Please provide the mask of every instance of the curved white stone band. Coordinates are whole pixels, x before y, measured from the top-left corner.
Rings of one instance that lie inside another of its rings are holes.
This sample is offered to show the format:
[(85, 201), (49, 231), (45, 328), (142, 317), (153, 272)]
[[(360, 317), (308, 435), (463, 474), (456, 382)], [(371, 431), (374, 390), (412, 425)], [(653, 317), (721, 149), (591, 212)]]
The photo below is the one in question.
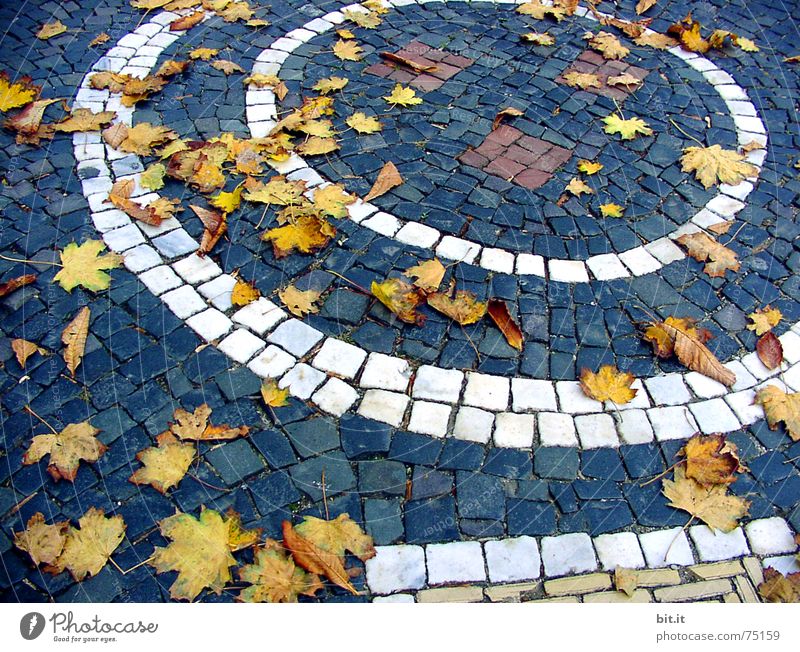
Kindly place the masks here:
[[(718, 194), (685, 224), (666, 236), (620, 253), (593, 255), (585, 261), (559, 259), (483, 246), (476, 242), (447, 235), (432, 227), (416, 222), (404, 220), (361, 200), (350, 207), (350, 219), (384, 236), (394, 238), (403, 243), (434, 251), (440, 258), (477, 264), (486, 269), (503, 273), (542, 276), (554, 281), (573, 283), (646, 275), (686, 256), (674, 241), (683, 234), (697, 232), (734, 217), (746, 205), (742, 202), (752, 190), (756, 179), (752, 178), (734, 186), (722, 185)], [(766, 130), (747, 94), (732, 77), (704, 57), (674, 47), (668, 51), (702, 74), (725, 101), (731, 113), (740, 146), (756, 140), (766, 147)], [(280, 75), (281, 65), (297, 47), (343, 22), (345, 18), (340, 11), (334, 11), (287, 33), (259, 55), (252, 71), (259, 73)], [(265, 136), (275, 124), (277, 113), (274, 93), (253, 87), (246, 95), (248, 125), (254, 138)], [(304, 180), (311, 186), (320, 184), (325, 180), (300, 156), (294, 155), (287, 161), (273, 167), (290, 178)], [(444, 0), (384, 0), (385, 7), (448, 1)], [(747, 154), (747, 160), (760, 168), (766, 154), (764, 149)], [(597, 21), (588, 10), (579, 6), (576, 15)], [(368, 12), (362, 5), (352, 4), (341, 9)], [(492, 0), (499, 4), (520, 4), (526, 0)]]
[[(235, 280), (210, 259), (193, 254), (199, 245), (173, 218), (157, 228), (136, 222), (106, 202), (114, 179), (134, 178), (137, 201), (147, 202), (158, 196), (138, 187), (138, 173), (122, 177), (117, 171), (143, 168), (138, 157), (120, 152), (103, 143), (99, 133), (74, 134), (74, 151), (79, 170), (93, 167), (99, 175), (81, 182), (95, 226), (110, 249), (124, 254), (125, 265), (178, 317), (233, 360), (246, 365), (261, 378), (274, 377), (297, 398), (311, 401), (326, 413), (339, 416), (352, 409), (365, 416), (434, 437), (450, 436), (466, 440), (524, 449), (541, 446), (593, 448), (690, 437), (695, 432), (730, 432), (763, 418), (762, 408), (753, 405), (755, 390), (765, 382), (800, 391), (800, 323), (780, 337), (786, 357), (781, 369), (768, 371), (753, 352), (726, 364), (739, 378), (731, 390), (697, 373), (673, 373), (637, 381), (638, 396), (627, 405), (602, 404), (585, 397), (577, 382), (511, 378), (423, 365), (415, 369), (404, 359), (367, 351), (329, 336), (293, 318), (264, 297), (236, 311), (229, 300)], [(119, 96), (91, 89), (88, 80), (94, 71), (111, 70), (144, 76), (156, 65), (158, 54), (180, 36), (167, 28), (178, 14), (163, 11), (116, 43), (84, 79), (73, 105), (99, 111), (106, 109), (118, 111), (118, 120), (131, 124), (133, 109), (121, 106)], [(338, 19), (335, 11), (314, 25), (320, 29)]]

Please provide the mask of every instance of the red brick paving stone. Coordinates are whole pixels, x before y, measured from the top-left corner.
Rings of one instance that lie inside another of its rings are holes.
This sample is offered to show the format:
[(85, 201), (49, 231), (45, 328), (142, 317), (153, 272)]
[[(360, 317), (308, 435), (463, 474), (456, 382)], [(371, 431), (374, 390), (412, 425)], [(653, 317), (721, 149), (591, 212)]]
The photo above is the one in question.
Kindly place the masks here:
[(476, 151), (483, 156), (490, 160), (502, 155), (508, 146), (501, 143), (490, 141), (487, 137), (481, 145), (476, 148)]
[(430, 71), (430, 74), (440, 79), (444, 80), (448, 79), (456, 74), (462, 70), (454, 66), (451, 66), (445, 63), (440, 62), (440, 63), (435, 64), (437, 69)]
[(525, 170), (525, 166), (519, 164), (507, 158), (501, 156), (491, 161), (484, 169), (486, 173), (495, 175), (503, 178), (508, 179), (516, 175)]
[(532, 190), (540, 187), (546, 183), (551, 178), (551, 174), (537, 169), (528, 169), (519, 173), (513, 178), (513, 182), (521, 186)]
[(524, 135), (514, 142), (517, 145), (529, 151), (538, 156), (540, 156), (553, 147), (554, 146), (550, 143), (530, 136)]
[(584, 61), (598, 65), (602, 65), (606, 61), (601, 54), (591, 49), (587, 49), (582, 52), (576, 60)]
[(405, 70), (396, 69), (387, 77), (390, 79), (397, 82), (402, 83), (407, 83), (411, 81), (416, 78), (416, 75)]
[(447, 56), (443, 59), (444, 63), (463, 69), (464, 69), (470, 66), (474, 63), (474, 60), (470, 58), (452, 54), (447, 54)]
[(501, 125), (486, 137), (485, 142), (498, 143), (506, 146), (510, 145), (520, 138), (523, 134), (521, 131), (508, 125)]
[(445, 52), (441, 50), (431, 50), (426, 53), (425, 57), (433, 61), (437, 62), (442, 61), (446, 61), (446, 59), (449, 55)]
[(409, 81), (409, 85), (425, 92), (429, 92), (437, 89), (446, 82), (445, 81), (434, 77), (428, 74), (423, 74)]
[(505, 154), (506, 157), (528, 168), (532, 167), (536, 161), (540, 158), (541, 154), (536, 154), (513, 143), (508, 149)]
[(428, 45), (419, 41), (412, 41), (396, 52), (397, 55), (407, 57), (415, 55), (423, 55), (430, 51), (432, 48)]
[(489, 160), (474, 150), (469, 149), (458, 156), (458, 160), (462, 163), (469, 166), (481, 169), (489, 162)]
[(385, 78), (389, 76), (395, 69), (392, 67), (382, 63), (376, 63), (366, 68), (364, 72)]

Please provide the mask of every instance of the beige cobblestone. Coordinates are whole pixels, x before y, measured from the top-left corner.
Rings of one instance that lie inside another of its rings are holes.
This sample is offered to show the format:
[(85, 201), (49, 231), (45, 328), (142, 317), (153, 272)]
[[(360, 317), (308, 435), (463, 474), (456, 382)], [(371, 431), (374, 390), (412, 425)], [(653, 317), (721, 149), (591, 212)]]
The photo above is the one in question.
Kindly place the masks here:
[(522, 594), (527, 592), (534, 591), (539, 588), (540, 582), (529, 582), (527, 583), (519, 583), (504, 585), (499, 585), (487, 587), (484, 592), (487, 598), (493, 602), (506, 601), (512, 601), (519, 602)]
[(583, 600), (584, 603), (647, 603), (651, 602), (651, 597), (647, 590), (641, 589), (636, 589), (631, 597), (621, 591), (606, 591), (584, 595)]
[(726, 603), (740, 603), (741, 601), (739, 597), (736, 593), (732, 592), (723, 596), (723, 601)]
[(527, 601), (530, 603), (568, 603), (572, 604), (581, 602), (577, 596), (565, 596), (563, 597), (559, 597), (547, 598), (535, 600)]
[(479, 602), (483, 601), (483, 591), (482, 587), (474, 586), (464, 586), (460, 587), (451, 587), (428, 589), (417, 592), (417, 602), (422, 603), (434, 603), (449, 602), (456, 603)]
[(611, 588), (611, 583), (610, 576), (605, 573), (593, 573), (593, 574), (564, 578), (555, 580), (545, 581), (544, 586), (545, 592), (549, 595), (575, 595), (593, 592)]
[(751, 583), (742, 576), (733, 578), (739, 595), (744, 603), (759, 603), (761, 601), (756, 591)]
[(689, 568), (698, 578), (706, 580), (715, 579), (737, 575), (744, 573), (744, 568), (738, 560), (728, 561), (704, 564), (699, 564)]
[(680, 586), (674, 586), (661, 588), (654, 590), (654, 596), (658, 602), (670, 602), (695, 601), (730, 592), (732, 588), (731, 582), (726, 579), (713, 580), (690, 583)]
[(757, 587), (759, 585), (763, 582), (763, 572), (761, 562), (755, 557), (747, 557), (742, 559), (743, 565), (753, 585)]
[(638, 586), (643, 587), (651, 587), (671, 585), (676, 585), (681, 583), (681, 579), (679, 574), (676, 570), (666, 569), (658, 569), (654, 570), (637, 570)]

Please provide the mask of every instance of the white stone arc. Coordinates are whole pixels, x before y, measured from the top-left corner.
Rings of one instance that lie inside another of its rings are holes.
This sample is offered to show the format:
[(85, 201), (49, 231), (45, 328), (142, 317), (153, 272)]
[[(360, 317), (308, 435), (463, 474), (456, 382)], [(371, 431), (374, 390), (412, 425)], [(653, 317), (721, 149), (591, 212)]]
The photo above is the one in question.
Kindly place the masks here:
[[(476, 242), (444, 234), (435, 228), (417, 222), (404, 220), (361, 200), (349, 208), (350, 219), (386, 237), (433, 251), (441, 258), (477, 264), (490, 271), (546, 277), (550, 280), (573, 283), (624, 278), (649, 274), (670, 263), (684, 258), (685, 254), (674, 241), (684, 234), (697, 232), (734, 217), (746, 205), (742, 202), (753, 189), (757, 179), (753, 178), (732, 186), (723, 184), (717, 194), (687, 222), (666, 236), (620, 253), (608, 253), (590, 256), (586, 261), (559, 259), (483, 246)], [(766, 147), (766, 130), (747, 94), (732, 77), (706, 58), (676, 47), (668, 51), (701, 73), (723, 99), (731, 113), (740, 146), (756, 140)], [(310, 21), (278, 39), (258, 56), (252, 72), (279, 75), (282, 64), (296, 48), (345, 21), (340, 10)], [(253, 137), (264, 137), (276, 123), (277, 110), (273, 91), (253, 88), (246, 94), (247, 120)], [(304, 179), (310, 187), (326, 181), (302, 157), (296, 155), (274, 168), (294, 179)], [(448, 0), (383, 0), (386, 8), (429, 2), (444, 2)], [(747, 154), (747, 159), (759, 169), (766, 155), (765, 149)], [(598, 19), (586, 9), (579, 7), (575, 15), (594, 21)], [(358, 4), (350, 4), (341, 9), (367, 13), (367, 9)], [(521, 4), (525, 0), (492, 0), (499, 4)]]
[[(262, 378), (278, 378), (279, 385), (301, 400), (310, 400), (324, 412), (338, 417), (351, 409), (365, 416), (432, 437), (452, 436), (461, 439), (523, 449), (545, 446), (563, 446), (587, 449), (686, 438), (697, 432), (730, 432), (762, 419), (764, 410), (752, 404), (756, 389), (767, 382), (788, 390), (800, 390), (800, 322), (780, 337), (786, 358), (781, 368), (767, 371), (754, 352), (726, 364), (737, 376), (737, 383), (730, 389), (697, 373), (672, 373), (636, 381), (637, 397), (627, 405), (604, 404), (585, 397), (577, 382), (513, 378), (423, 365), (413, 369), (406, 359), (368, 351), (324, 334), (290, 315), (265, 298), (235, 311), (230, 298), (235, 280), (209, 258), (194, 254), (199, 245), (173, 218), (155, 227), (136, 222), (106, 202), (114, 180), (130, 178), (136, 182), (135, 198), (144, 204), (158, 196), (140, 189), (139, 174), (115, 175), (121, 160), (141, 166), (139, 159), (104, 144), (99, 133), (77, 133), (73, 140), (78, 169), (92, 168), (98, 175), (81, 182), (95, 226), (110, 249), (123, 254), (126, 267), (181, 320), (237, 363), (245, 365)], [(167, 26), (181, 14), (163, 11), (119, 40), (93, 67), (81, 84), (73, 106), (118, 112), (118, 120), (130, 125), (134, 109), (121, 106), (119, 95), (91, 89), (89, 79), (95, 71), (110, 70), (145, 77), (156, 64), (159, 53), (180, 37)], [(339, 11), (307, 23), (304, 31), (322, 30), (344, 19)], [(276, 167), (284, 171), (296, 162), (295, 158)], [(280, 40), (285, 48), (295, 46)]]

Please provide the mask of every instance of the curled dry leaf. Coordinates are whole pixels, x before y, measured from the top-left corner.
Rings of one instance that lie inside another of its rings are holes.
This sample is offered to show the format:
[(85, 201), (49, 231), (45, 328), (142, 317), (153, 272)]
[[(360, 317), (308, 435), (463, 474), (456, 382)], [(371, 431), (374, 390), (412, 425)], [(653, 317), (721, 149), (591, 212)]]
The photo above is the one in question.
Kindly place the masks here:
[[(129, 216), (144, 223), (154, 226), (158, 226), (164, 221), (173, 217), (176, 210), (182, 210), (179, 200), (161, 197), (144, 206), (130, 197), (135, 187), (135, 183), (131, 178), (115, 182), (109, 194), (109, 201)], [(157, 178), (158, 170), (156, 171), (155, 178)]]
[(410, 59), (390, 52), (381, 52), (379, 56), (391, 62), (408, 68), (417, 73), (433, 72), (437, 70), (437, 65), (421, 64)]
[(487, 312), (494, 323), (504, 336), (509, 345), (516, 349), (521, 351), (523, 346), (523, 335), (519, 326), (511, 314), (505, 301), (494, 299), (489, 299), (487, 306)]
[[(644, 334), (644, 339), (652, 344), (654, 352), (659, 358), (668, 358), (674, 354), (674, 339), (665, 329), (661, 328), (661, 322), (651, 322)], [(713, 338), (711, 332), (705, 328), (697, 327), (694, 319), (689, 317), (679, 318), (669, 316), (664, 322), (665, 325), (672, 326), (682, 331), (704, 343)]]
[(706, 262), (703, 271), (711, 277), (724, 277), (727, 271), (739, 271), (740, 265), (736, 252), (726, 247), (705, 233), (701, 231), (696, 233), (684, 234), (678, 238), (677, 242), (683, 246), (691, 257), (700, 262)]
[(47, 40), (63, 33), (67, 31), (67, 27), (58, 20), (44, 24), (40, 28), (35, 37), (42, 40)]
[(175, 409), (174, 414), (175, 422), (169, 424), (169, 429), (181, 440), (207, 441), (212, 440), (229, 440), (248, 435), (249, 429), (246, 425), (234, 428), (227, 425), (213, 425), (208, 421), (212, 411), (210, 407), (205, 403), (197, 407), (192, 414), (181, 408)]
[(756, 345), (757, 354), (762, 363), (770, 370), (778, 368), (783, 360), (783, 348), (779, 339), (770, 331), (760, 337)]
[(357, 596), (358, 592), (352, 584), (341, 557), (316, 545), (311, 541), (300, 535), (296, 531), (288, 521), (283, 521), (283, 532), (284, 546), (291, 552), (296, 563), (310, 572), (315, 574), (324, 576), (337, 585)]
[(645, 47), (652, 47), (656, 49), (665, 50), (676, 46), (680, 43), (675, 39), (668, 35), (655, 32), (645, 32), (642, 29), (642, 33), (637, 35), (633, 35), (634, 41), (637, 45)]
[(735, 473), (747, 470), (740, 462), (736, 445), (721, 434), (703, 435), (698, 434), (689, 439), (678, 453), (685, 458), (685, 475), (702, 485), (720, 485), (733, 483), (736, 479)]
[(512, 107), (507, 107), (498, 112), (493, 120), (492, 129), (495, 130), (505, 121), (511, 118), (524, 115), (524, 112), (519, 109)]
[(45, 99), (31, 102), (20, 112), (4, 122), (4, 127), (17, 133), (16, 140), (18, 144), (27, 144), (38, 145), (40, 140), (53, 138), (55, 131), (53, 125), (41, 125), (44, 113), (48, 106), (58, 101), (58, 99)]
[(394, 188), (404, 183), (399, 171), (393, 162), (388, 161), (381, 169), (373, 185), (368, 194), (364, 197), (364, 201), (369, 201), (382, 195)]
[(336, 76), (332, 76), (320, 80), (312, 89), (324, 94), (328, 94), (343, 89), (350, 81), (346, 78)]
[(780, 310), (767, 305), (766, 307), (760, 308), (747, 315), (753, 323), (747, 325), (748, 330), (755, 331), (756, 335), (760, 336), (769, 331), (780, 322), (783, 316)]
[(434, 258), (409, 268), (404, 271), (404, 275), (415, 279), (414, 285), (426, 292), (435, 292), (439, 288), (446, 270), (439, 260)]
[(266, 405), (270, 407), (282, 407), (286, 406), (288, 402), (289, 392), (288, 388), (281, 389), (278, 384), (276, 379), (271, 378), (264, 381), (261, 386), (260, 391), (263, 400)]
[(425, 321), (425, 315), (417, 312), (417, 308), (424, 300), (415, 287), (399, 279), (388, 279), (380, 283), (373, 281), (371, 285), (371, 292), (382, 304), (402, 321), (406, 323), (422, 326)]
[(11, 279), (0, 284), (0, 299), (27, 285), (34, 283), (36, 281), (37, 275), (33, 274), (25, 274)]
[(359, 525), (351, 519), (348, 514), (341, 514), (332, 520), (325, 520), (311, 516), (304, 516), (304, 521), (295, 527), (295, 532), (321, 549), (334, 554), (340, 557), (344, 557), (345, 552), (349, 551), (362, 561), (366, 561), (376, 555), (373, 539), (362, 531)]
[(268, 538), (264, 547), (255, 549), (253, 563), (243, 566), (239, 571), (239, 579), (252, 585), (240, 591), (239, 598), (242, 602), (269, 603), (296, 603), (300, 595), (312, 596), (324, 587), (318, 575), (310, 573), (295, 565), (293, 558), (286, 554), (278, 543)]
[(184, 31), (189, 29), (201, 22), (205, 16), (205, 12), (201, 10), (181, 17), (171, 22), (169, 26), (169, 31)]
[(69, 324), (64, 329), (61, 336), (62, 342), (65, 346), (63, 356), (68, 369), (74, 378), (77, 367), (80, 365), (84, 352), (88, 333), (90, 318), (90, 310), (88, 306), (84, 306), (77, 314)]
[(204, 230), (200, 246), (197, 253), (202, 257), (209, 253), (227, 230), (227, 223), (226, 214), (195, 205), (190, 205), (191, 209), (200, 219), (204, 226)]
[(664, 480), (662, 493), (668, 498), (670, 506), (687, 511), (692, 516), (699, 519), (712, 528), (726, 532), (734, 530), (739, 524), (739, 519), (748, 514), (749, 501), (737, 496), (727, 495), (727, 484), (720, 484), (705, 486), (687, 476), (683, 466), (677, 466), (674, 471), (674, 480)]
[(56, 574), (68, 570), (76, 581), (80, 581), (88, 575), (95, 576), (103, 569), (112, 554), (123, 541), (126, 528), (122, 515), (106, 517), (104, 510), (91, 507), (78, 521), (79, 528), (70, 526), (67, 532), (63, 551), (56, 561), (45, 569)]
[(144, 449), (136, 453), (136, 459), (143, 464), (142, 468), (136, 470), (128, 480), (137, 485), (149, 484), (164, 495), (168, 489), (179, 484), (188, 470), (194, 458), (196, 452), (194, 444), (179, 441), (170, 430), (162, 433), (156, 438), (157, 446)]
[(598, 401), (611, 401), (620, 405), (630, 402), (636, 395), (638, 390), (630, 387), (636, 378), (630, 373), (619, 371), (614, 365), (603, 365), (596, 374), (586, 367), (582, 369), (580, 377), (580, 385), (584, 393), (589, 397)]
[(68, 133), (81, 132), (96, 131), (109, 124), (116, 118), (116, 112), (112, 111), (103, 111), (95, 113), (89, 109), (83, 108), (79, 108), (73, 110), (70, 116), (63, 120), (53, 125), (55, 131)]
[(617, 566), (614, 572), (614, 585), (617, 591), (625, 593), (629, 597), (633, 596), (638, 585), (638, 571)]
[(48, 472), (56, 482), (62, 479), (74, 482), (81, 460), (95, 462), (107, 451), (107, 447), (95, 437), (100, 431), (92, 426), (87, 421), (76, 424), (69, 424), (60, 432), (34, 436), (22, 460), (25, 466), (39, 462), (44, 456), (49, 455)]
[(638, 0), (635, 9), (636, 13), (640, 15), (644, 13), (657, 4), (657, 0)]
[(50, 525), (46, 524), (42, 512), (37, 512), (29, 518), (25, 530), (14, 533), (14, 544), (21, 550), (28, 553), (37, 567), (40, 563), (53, 564), (62, 553), (66, 540), (66, 533), (69, 527), (69, 521), (56, 522)]
[(21, 368), (24, 368), (29, 357), (35, 353), (43, 356), (48, 354), (47, 350), (39, 346), (34, 343), (24, 339), (16, 338), (11, 341), (11, 347)]
[(768, 385), (757, 391), (754, 403), (763, 407), (768, 425), (773, 430), (778, 428), (779, 423), (783, 422), (787, 432), (793, 441), (800, 441), (800, 392), (788, 393), (773, 385)]
[(208, 61), (219, 53), (219, 49), (205, 48), (196, 48), (188, 53), (189, 58), (193, 60), (198, 60)]
[(321, 292), (311, 289), (303, 291), (298, 289), (295, 285), (290, 285), (278, 292), (280, 299), (291, 313), (296, 316), (302, 317), (310, 313), (316, 313), (320, 310), (314, 303), (319, 299)]
[(102, 32), (95, 37), (89, 44), (89, 47), (94, 47), (98, 45), (104, 44), (110, 40), (110, 36), (106, 33)]
[(487, 303), (478, 301), (473, 293), (459, 289), (453, 296), (451, 292), (438, 292), (431, 294), (426, 297), (427, 304), (437, 311), (449, 317), (461, 325), (467, 325), (475, 323), (483, 317), (487, 310)]
[(312, 136), (298, 146), (297, 145), (296, 151), (301, 154), (307, 156), (315, 156), (327, 154), (340, 148), (335, 139), (326, 137)]
[(760, 596), (767, 602), (774, 603), (795, 603), (800, 602), (800, 572), (791, 573), (785, 576), (781, 573), (770, 566), (765, 569), (763, 574), (764, 580), (757, 588)]

